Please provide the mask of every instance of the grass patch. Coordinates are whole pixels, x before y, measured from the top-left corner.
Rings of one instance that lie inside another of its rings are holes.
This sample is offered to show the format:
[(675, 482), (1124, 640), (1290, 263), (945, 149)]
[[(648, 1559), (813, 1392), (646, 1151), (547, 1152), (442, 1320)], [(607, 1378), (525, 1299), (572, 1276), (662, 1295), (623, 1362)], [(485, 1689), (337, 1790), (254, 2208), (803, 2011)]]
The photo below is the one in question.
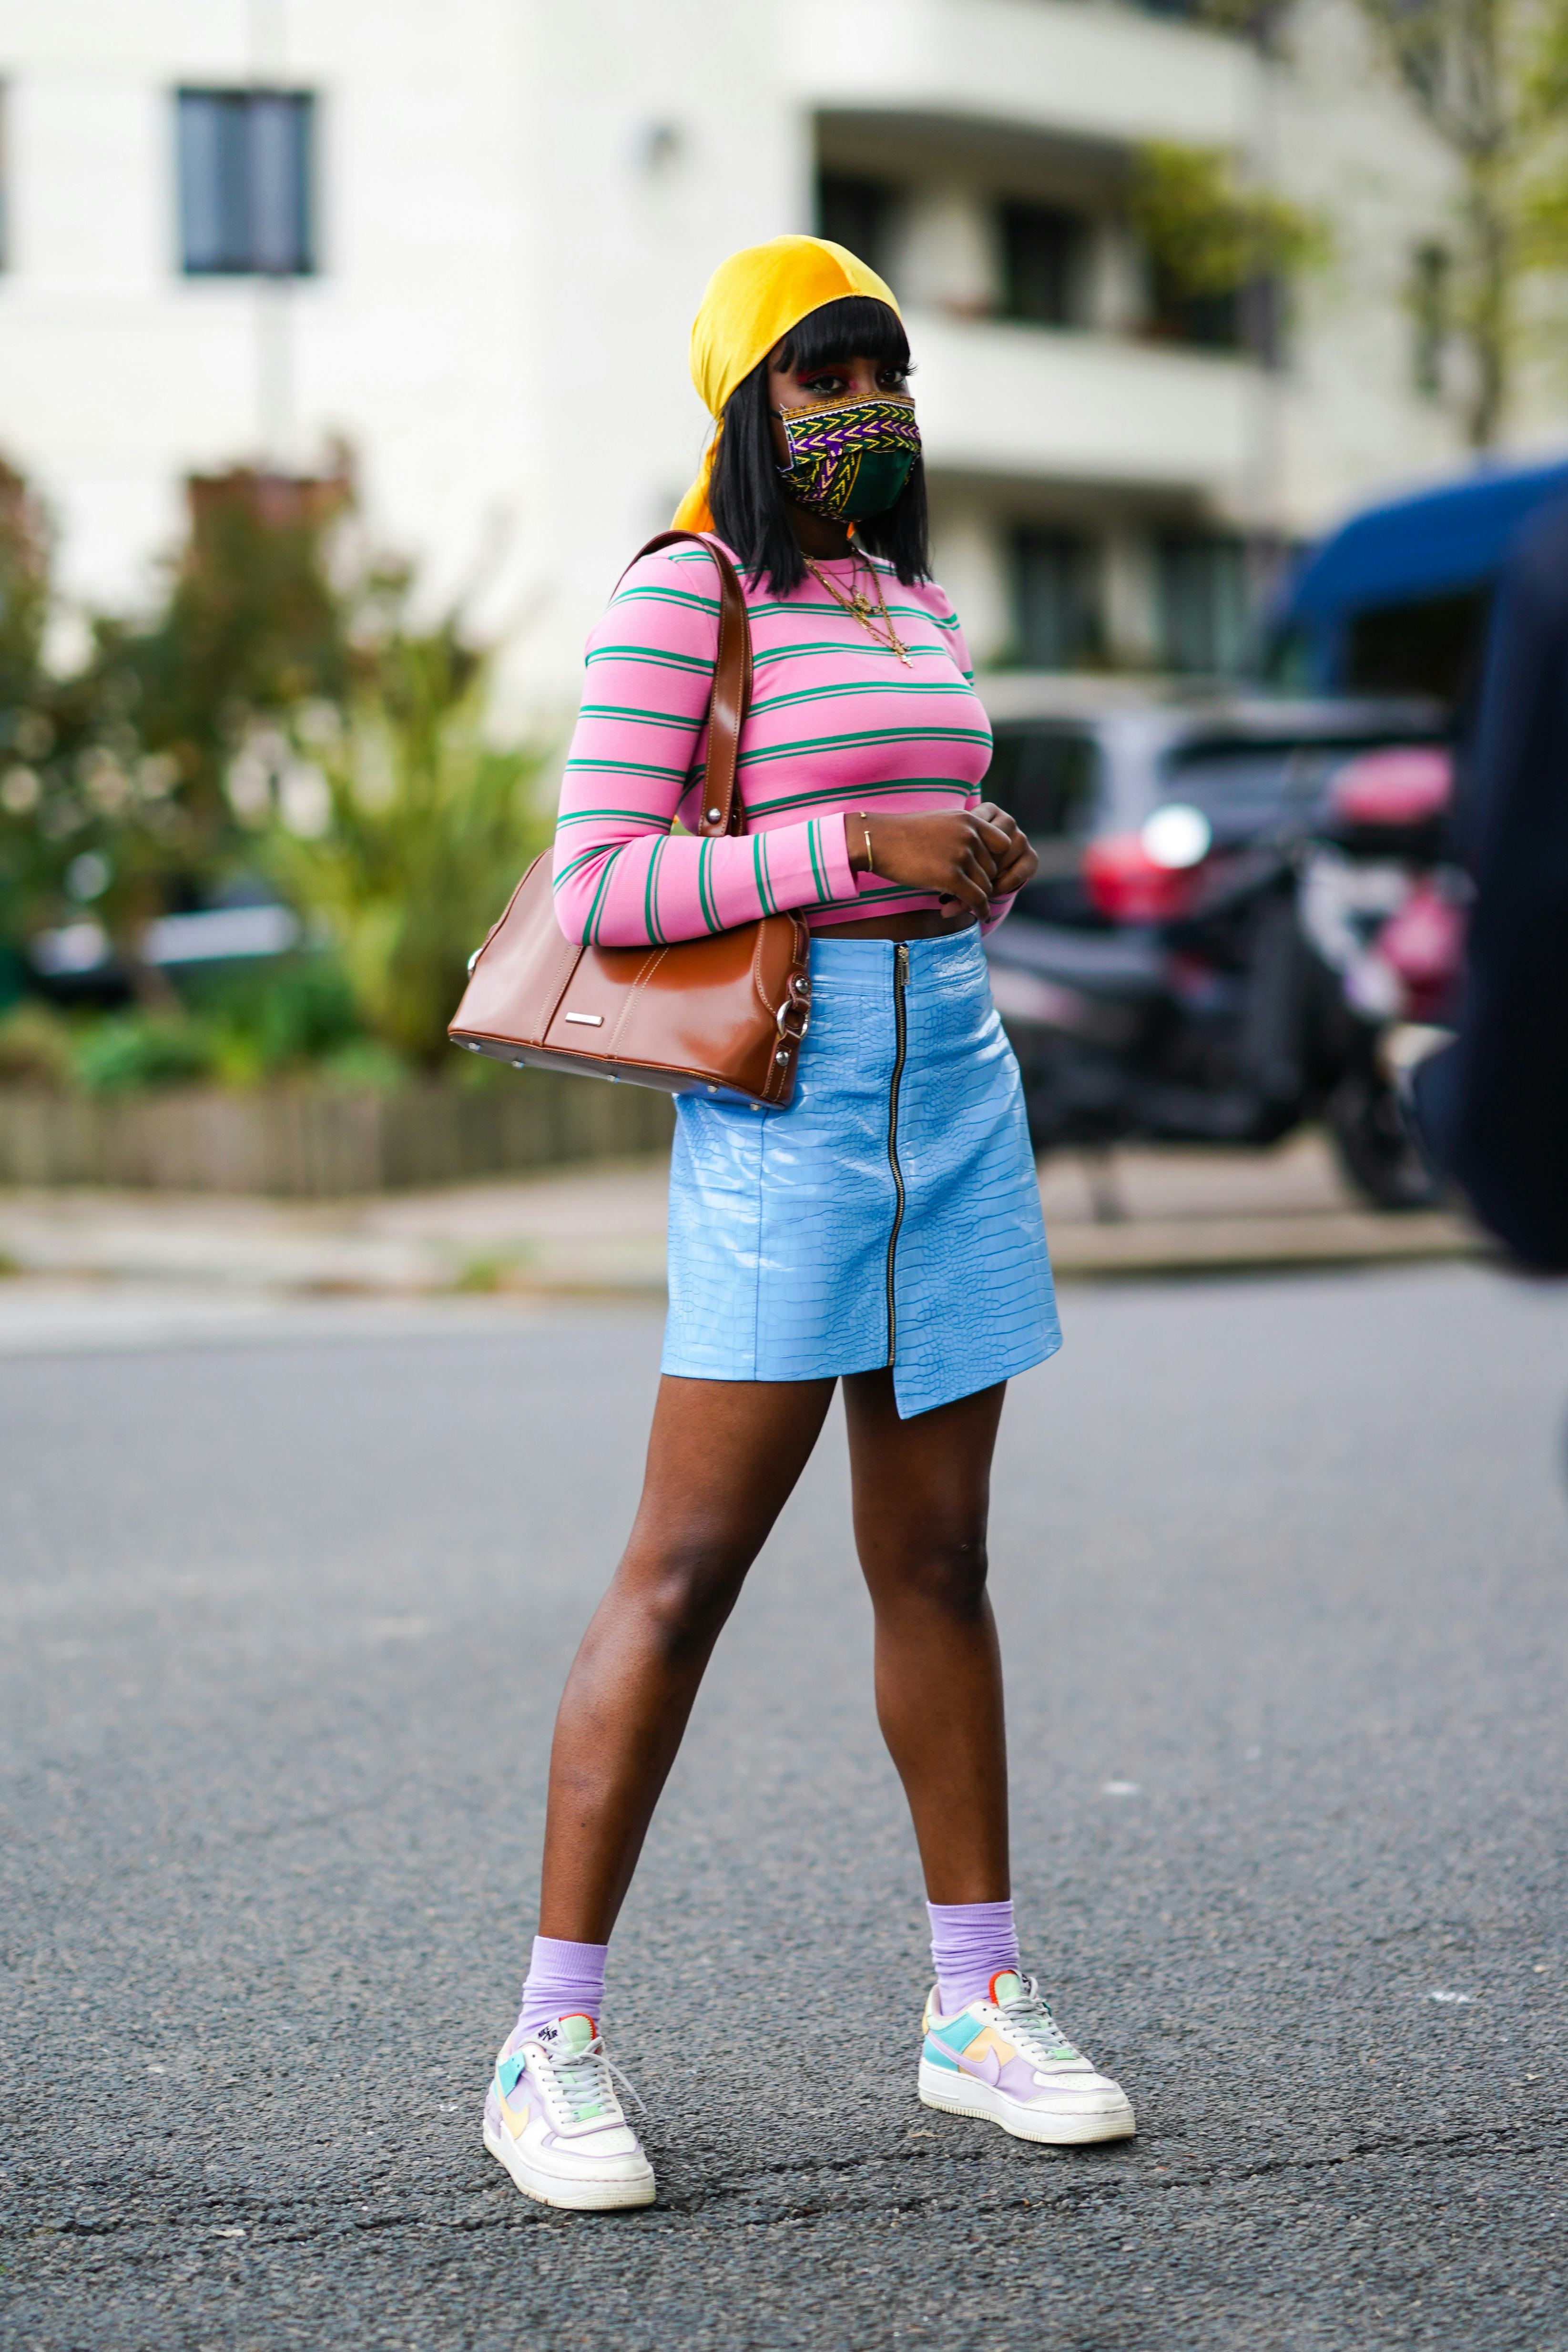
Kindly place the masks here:
[(463, 1261), (449, 1282), (447, 1288), (453, 1295), (490, 1296), (524, 1286), (524, 1276), (534, 1254), (525, 1247), (514, 1246), (507, 1250), (476, 1255)]

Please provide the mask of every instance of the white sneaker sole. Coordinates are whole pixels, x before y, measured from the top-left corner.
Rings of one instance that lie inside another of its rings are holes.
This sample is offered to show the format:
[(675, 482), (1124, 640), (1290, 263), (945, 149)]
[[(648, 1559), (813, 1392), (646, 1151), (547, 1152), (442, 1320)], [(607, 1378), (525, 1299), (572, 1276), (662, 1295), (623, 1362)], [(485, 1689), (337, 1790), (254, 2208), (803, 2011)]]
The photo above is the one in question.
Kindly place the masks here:
[(1131, 2103), (1121, 2093), (1115, 2101), (1104, 2101), (1090, 2108), (1084, 2104), (1045, 2112), (1035, 2103), (1026, 2104), (979, 2079), (934, 2067), (922, 2058), (919, 2072), (919, 2095), (922, 2104), (934, 2110), (993, 2121), (1011, 2136), (1037, 2143), (1066, 2146), (1098, 2143), (1133, 2136), (1137, 2127)]
[(503, 2137), (487, 2120), (483, 2127), (484, 2146), (504, 2168), (520, 2191), (532, 2200), (558, 2208), (577, 2210), (608, 2210), (649, 2206), (656, 2199), (656, 2183), (653, 2169), (644, 2158), (641, 2172), (627, 2178), (601, 2179), (564, 2178), (529, 2166), (517, 2144)]

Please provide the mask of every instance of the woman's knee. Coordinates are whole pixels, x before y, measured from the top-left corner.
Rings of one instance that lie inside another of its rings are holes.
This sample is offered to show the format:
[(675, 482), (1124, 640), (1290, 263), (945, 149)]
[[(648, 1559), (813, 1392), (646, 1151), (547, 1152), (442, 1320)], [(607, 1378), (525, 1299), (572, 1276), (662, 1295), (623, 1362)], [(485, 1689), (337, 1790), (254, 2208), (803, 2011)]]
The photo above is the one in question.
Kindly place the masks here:
[(865, 1567), (877, 1607), (915, 1604), (934, 1609), (959, 1621), (971, 1622), (984, 1612), (989, 1559), (984, 1528), (940, 1528), (912, 1530), (902, 1539), (879, 1544)]
[(710, 1648), (734, 1604), (752, 1560), (750, 1549), (725, 1537), (693, 1534), (660, 1543), (655, 1550), (635, 1554), (623, 1563), (619, 1580), (626, 1598), (638, 1609), (652, 1639), (668, 1664), (679, 1664)]

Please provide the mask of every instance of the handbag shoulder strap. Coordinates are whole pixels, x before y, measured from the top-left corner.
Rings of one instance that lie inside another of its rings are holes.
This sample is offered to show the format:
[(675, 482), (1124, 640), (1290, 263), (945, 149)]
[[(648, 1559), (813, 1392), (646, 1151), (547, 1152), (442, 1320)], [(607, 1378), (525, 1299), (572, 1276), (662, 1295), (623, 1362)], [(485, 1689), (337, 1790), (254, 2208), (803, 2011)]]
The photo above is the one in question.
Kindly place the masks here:
[(736, 782), (741, 733), (750, 707), (752, 681), (752, 643), (745, 595), (734, 564), (725, 548), (710, 534), (671, 529), (650, 539), (632, 562), (672, 544), (689, 541), (706, 547), (716, 563), (720, 586), (720, 614), (715, 664), (709, 708), (708, 740), (702, 807), (697, 831), (707, 837), (743, 832), (746, 818)]

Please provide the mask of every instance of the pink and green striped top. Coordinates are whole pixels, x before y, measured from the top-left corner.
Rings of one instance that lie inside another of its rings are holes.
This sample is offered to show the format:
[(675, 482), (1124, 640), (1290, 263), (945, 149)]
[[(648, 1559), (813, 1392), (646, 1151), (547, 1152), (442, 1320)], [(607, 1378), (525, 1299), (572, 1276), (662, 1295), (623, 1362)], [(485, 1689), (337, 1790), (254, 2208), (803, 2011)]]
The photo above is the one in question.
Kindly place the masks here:
[[(731, 838), (696, 838), (720, 604), (713, 561), (702, 548), (686, 544), (642, 557), (626, 574), (588, 644), (585, 693), (563, 776), (553, 865), (556, 915), (567, 938), (608, 945), (659, 944), (731, 928), (780, 909), (798, 908), (817, 924), (933, 907), (936, 898), (850, 870), (845, 812), (876, 810), (908, 812), (976, 805), (993, 748), (989, 722), (973, 687), (963, 640), (948, 598), (934, 583), (904, 588), (888, 565), (878, 564), (889, 616), (910, 657), (907, 667), (809, 577), (786, 598), (745, 582), (753, 646), (754, 692), (740, 750), (739, 782), (749, 830)], [(866, 557), (820, 567), (847, 590)], [(986, 928), (1000, 920), (1010, 901), (995, 901)]]

